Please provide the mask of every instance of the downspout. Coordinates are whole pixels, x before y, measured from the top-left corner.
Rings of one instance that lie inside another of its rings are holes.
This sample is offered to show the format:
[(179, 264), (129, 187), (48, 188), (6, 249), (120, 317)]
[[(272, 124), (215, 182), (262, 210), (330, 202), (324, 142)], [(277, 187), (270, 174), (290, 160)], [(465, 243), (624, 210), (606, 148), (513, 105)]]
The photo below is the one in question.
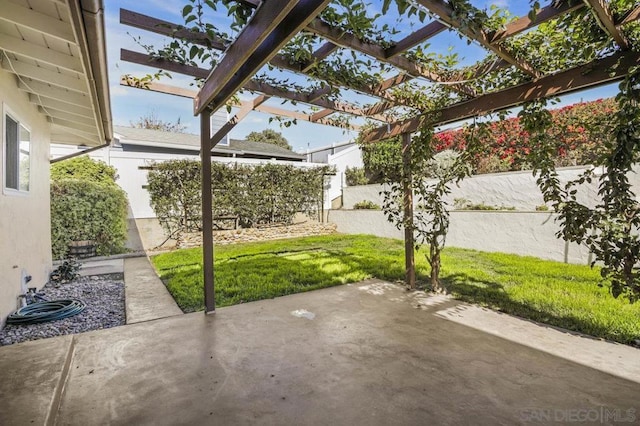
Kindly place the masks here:
[(90, 148), (80, 151), (74, 153), (50, 160), (50, 164), (52, 164), (66, 160), (72, 158), (92, 152), (109, 146), (110, 144), (109, 142), (95, 147)]

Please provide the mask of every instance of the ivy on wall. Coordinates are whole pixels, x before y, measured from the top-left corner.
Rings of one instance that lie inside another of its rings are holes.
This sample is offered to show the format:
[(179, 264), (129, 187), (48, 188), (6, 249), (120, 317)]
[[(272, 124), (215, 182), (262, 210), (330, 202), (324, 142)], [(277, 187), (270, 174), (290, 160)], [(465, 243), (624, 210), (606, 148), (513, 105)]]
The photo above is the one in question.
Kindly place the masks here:
[[(331, 173), (330, 167), (319, 167), (311, 169), (304, 169), (289, 165), (264, 164), (253, 166), (233, 164), (212, 163), (213, 218), (236, 217), (241, 227), (251, 227), (279, 223), (290, 224), (298, 211), (313, 217), (320, 210), (323, 190), (323, 175)], [(194, 232), (202, 230), (201, 189), (201, 166), (199, 161), (187, 160), (172, 160), (155, 164), (148, 174), (148, 188), (151, 200), (151, 206), (166, 232), (167, 238), (172, 238), (185, 232)]]

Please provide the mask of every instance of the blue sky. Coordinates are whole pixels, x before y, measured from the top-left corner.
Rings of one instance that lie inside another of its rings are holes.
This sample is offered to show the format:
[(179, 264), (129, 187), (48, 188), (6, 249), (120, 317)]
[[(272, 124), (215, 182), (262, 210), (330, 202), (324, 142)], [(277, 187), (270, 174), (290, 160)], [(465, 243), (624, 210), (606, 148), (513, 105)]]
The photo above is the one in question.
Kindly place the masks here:
[[(106, 16), (107, 43), (113, 116), (115, 125), (129, 125), (140, 117), (152, 113), (166, 121), (174, 121), (179, 118), (187, 127), (187, 132), (198, 133), (199, 125), (197, 117), (193, 116), (193, 102), (189, 99), (123, 87), (119, 85), (120, 75), (128, 73), (139, 76), (156, 71), (151, 68), (136, 65), (121, 61), (119, 57), (121, 48), (137, 51), (143, 51), (134, 41), (131, 35), (140, 36), (145, 44), (162, 45), (163, 40), (150, 34), (119, 24), (119, 11), (121, 7), (177, 23), (181, 22), (180, 10), (183, 2), (160, 0), (138, 0), (134, 2), (122, 0), (110, 0), (105, 2)], [(355, 138), (356, 132), (346, 132), (341, 129), (299, 121), (298, 124), (287, 128), (281, 127), (277, 121), (269, 122), (270, 115), (252, 111), (230, 134), (231, 138), (243, 139), (250, 131), (259, 131), (270, 128), (282, 133), (296, 151), (343, 142)], [(471, 45), (450, 32), (444, 32), (430, 40), (429, 51), (445, 54), (452, 48), (458, 53), (462, 64), (473, 63), (485, 55), (484, 51), (476, 45)], [(529, 8), (529, 0), (474, 0), (474, 5), (481, 8), (488, 8), (493, 4), (508, 8), (515, 15), (520, 16), (526, 14)], [(562, 99), (562, 104), (566, 104), (612, 96), (616, 94), (616, 87), (614, 85), (568, 96)], [(163, 82), (167, 84), (186, 87), (192, 82), (191, 78), (173, 74), (172, 78)], [(278, 105), (276, 101), (272, 99), (271, 104)], [(549, 2), (540, 2), (544, 5)]]

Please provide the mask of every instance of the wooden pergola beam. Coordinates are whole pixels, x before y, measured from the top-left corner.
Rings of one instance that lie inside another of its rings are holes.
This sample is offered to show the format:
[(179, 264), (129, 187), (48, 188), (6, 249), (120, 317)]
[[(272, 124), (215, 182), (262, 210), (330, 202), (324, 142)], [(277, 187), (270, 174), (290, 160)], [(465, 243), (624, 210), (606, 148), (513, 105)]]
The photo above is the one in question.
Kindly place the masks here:
[[(287, 110), (282, 108), (275, 107), (256, 102), (259, 98), (258, 96), (254, 101), (242, 103), (241, 107), (248, 105), (252, 105), (252, 110), (269, 114), (287, 117), (315, 123), (329, 125), (334, 127), (345, 128), (351, 130), (359, 130), (361, 126), (353, 125), (337, 125), (330, 120), (323, 120), (324, 117), (314, 117), (314, 114), (307, 114), (300, 112)], [(131, 87), (166, 94), (193, 99), (197, 95), (197, 91), (169, 85), (154, 82), (150, 82), (142, 86), (137, 85), (136, 82), (127, 76), (121, 76), (120, 85), (127, 87)], [(322, 111), (329, 111), (334, 114), (336, 111), (326, 109)], [(268, 97), (264, 96), (266, 102)]]
[(615, 24), (610, 10), (607, 3), (603, 0), (584, 0), (588, 5), (603, 28), (615, 41), (622, 50), (628, 50), (629, 46), (628, 42), (620, 30)]
[(617, 26), (621, 26), (634, 21), (638, 20), (640, 17), (640, 6), (637, 6), (637, 7), (633, 9), (623, 17), (620, 21), (615, 23)]
[[(342, 112), (361, 117), (366, 117), (385, 122), (389, 122), (389, 118), (379, 114), (371, 115), (367, 114), (366, 110), (344, 102), (335, 102), (327, 99), (317, 98), (315, 93), (309, 94), (298, 91), (287, 90), (282, 88), (274, 87), (266, 83), (254, 80), (249, 80), (244, 84), (243, 89), (285, 99), (296, 102), (300, 102), (332, 110), (336, 112)], [(121, 59), (142, 65), (151, 66), (198, 78), (202, 78), (208, 71), (202, 68), (154, 58), (149, 55), (121, 49)], [(135, 87), (136, 85), (134, 80), (124, 81), (123, 85)], [(190, 97), (179, 94), (175, 93), (179, 96)]]
[(268, 105), (262, 105), (254, 109), (257, 110), (256, 111), (278, 116), (286, 117), (318, 124), (326, 125), (351, 130), (356, 131), (360, 129), (360, 126), (349, 124), (336, 124), (330, 119), (313, 119), (313, 114), (309, 115), (301, 112), (291, 111)]
[(503, 29), (491, 33), (487, 33), (487, 39), (489, 43), (494, 44), (521, 33), (527, 30), (535, 27), (543, 23), (579, 9), (585, 6), (584, 2), (577, 0), (565, 0), (561, 2), (555, 2), (538, 10), (535, 18), (532, 22), (528, 15), (522, 16), (510, 23)]
[[(372, 57), (382, 62), (385, 62), (416, 77), (419, 76), (435, 82), (447, 81), (443, 77), (420, 65), (403, 56), (398, 56), (388, 57), (385, 49), (377, 44), (367, 43), (350, 34), (332, 26), (318, 18), (316, 18), (307, 26), (307, 30), (323, 37), (340, 46), (354, 50)], [(470, 88), (464, 85), (452, 85), (452, 89), (469, 96), (475, 96), (475, 92)]]
[(306, 74), (316, 63), (321, 61), (328, 57), (332, 53), (340, 47), (330, 42), (325, 42), (322, 46), (317, 49), (313, 54), (313, 60), (309, 61), (303, 66), (301, 67), (300, 71)]
[(467, 27), (455, 17), (455, 12), (450, 5), (441, 0), (417, 0), (418, 3), (423, 6), (431, 12), (439, 16), (442, 21), (455, 28), (459, 33), (464, 35), (470, 39), (474, 40), (481, 44), (486, 49), (491, 51), (506, 61), (515, 66), (524, 72), (537, 78), (543, 75), (530, 64), (525, 60), (521, 59), (517, 59), (504, 47), (499, 44), (494, 44), (490, 43), (487, 33), (480, 29), (474, 30)]
[(251, 101), (243, 102), (240, 108), (233, 117), (218, 130), (210, 139), (210, 146), (211, 150), (239, 123), (252, 111), (268, 100), (271, 97), (264, 95), (260, 95)]
[(218, 38), (213, 40), (208, 34), (197, 31), (193, 31), (183, 26), (129, 10), (125, 9), (120, 9), (120, 23), (125, 25), (144, 30), (171, 37), (179, 38), (196, 44), (222, 51), (226, 48), (228, 41)]
[(197, 91), (169, 85), (154, 82), (150, 82), (143, 85), (138, 85), (137, 82), (128, 76), (121, 76), (120, 83), (121, 86), (137, 88), (165, 94), (167, 94), (192, 99), (197, 95)]
[(210, 71), (206, 69), (167, 60), (159, 58), (155, 58), (150, 55), (124, 49), (120, 49), (120, 59), (124, 61), (146, 66), (155, 67), (160, 69), (190, 76), (201, 79), (205, 79), (209, 75)]
[(401, 40), (395, 43), (395, 45), (385, 50), (386, 57), (389, 58), (405, 52), (423, 42), (447, 29), (447, 26), (438, 21), (433, 21), (417, 30)]
[(331, 0), (300, 0), (283, 2), (264, 2), (256, 10), (249, 23), (243, 30), (232, 45), (227, 48), (225, 55), (206, 80), (194, 102), (194, 113), (199, 114), (206, 108), (214, 110), (225, 104), (230, 97), (237, 91), (296, 34), (321, 12)]
[(630, 67), (640, 65), (640, 54), (636, 52), (626, 51), (616, 53), (606, 58), (593, 61), (585, 65), (543, 77), (527, 83), (484, 95), (468, 101), (458, 103), (438, 111), (432, 111), (421, 115), (415, 118), (402, 121), (389, 127), (383, 126), (368, 132), (362, 139), (366, 142), (374, 142), (403, 134), (417, 131), (422, 123), (427, 120), (435, 126), (449, 123), (505, 109), (538, 99), (565, 94), (621, 80), (625, 77)]
[(318, 121), (330, 115), (335, 112), (336, 111), (334, 111), (330, 109), (326, 109), (319, 111), (311, 115), (311, 121)]
[[(180, 30), (181, 26), (177, 24), (164, 21), (139, 13), (121, 8), (120, 13), (120, 20), (123, 24), (155, 33), (177, 37), (189, 42), (205, 46), (211, 45), (212, 49), (224, 50), (225, 44), (218, 43), (214, 40), (210, 40), (207, 34), (195, 31), (185, 30)], [(301, 73), (322, 80), (324, 76), (310, 72), (315, 65), (340, 47), (330, 41), (325, 43), (315, 51), (311, 60), (301, 63), (290, 63), (288, 58), (280, 54), (274, 56), (269, 62), (272, 66), (297, 73)], [(391, 87), (413, 77), (403, 74), (402, 75), (405, 80), (391, 79), (382, 83), (378, 86), (373, 88), (366, 86), (344, 85), (344, 87), (370, 95), (384, 98), (388, 100), (393, 99), (384, 92)], [(148, 66), (148, 56), (127, 50), (122, 48), (120, 59)], [(325, 86), (312, 93), (310, 100), (315, 100), (331, 92), (331, 87)], [(167, 66), (160, 66), (162, 61), (156, 58), (156, 66), (169, 71), (180, 72), (176, 70), (184, 65), (180, 64), (170, 68), (169, 61), (165, 61)], [(198, 70), (198, 78), (206, 78), (208, 72)], [(173, 29), (168, 32), (168, 28)]]

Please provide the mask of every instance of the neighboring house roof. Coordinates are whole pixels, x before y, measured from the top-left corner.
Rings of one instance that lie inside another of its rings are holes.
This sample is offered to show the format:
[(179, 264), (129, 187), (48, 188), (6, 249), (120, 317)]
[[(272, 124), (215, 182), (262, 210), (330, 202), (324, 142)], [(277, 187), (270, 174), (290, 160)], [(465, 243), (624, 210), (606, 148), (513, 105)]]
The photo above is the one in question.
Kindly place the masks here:
[(330, 144), (332, 145), (327, 145), (320, 147), (309, 149), (305, 152), (308, 154), (318, 153), (319, 152), (335, 150), (337, 148), (347, 147), (349, 146), (356, 145), (356, 141), (345, 141), (347, 142), (336, 143)]
[(112, 122), (106, 56), (103, 7), (102, 0), (69, 0), (62, 2), (37, 1), (21, 4), (3, 1), (0, 10), (0, 60), (3, 69), (16, 75), (18, 88), (29, 94), (30, 101), (39, 106), (40, 111), (51, 123), (51, 142), (56, 143), (92, 146), (99, 146), (112, 139)]
[[(120, 145), (135, 145), (141, 147), (148, 147), (150, 151), (154, 149), (182, 150), (191, 152), (200, 150), (200, 136), (195, 134), (167, 132), (158, 130), (145, 129), (121, 126), (114, 126), (114, 132), (119, 138)], [(229, 145), (216, 145), (212, 151), (214, 155), (234, 156), (257, 158), (273, 158), (285, 160), (300, 161), (305, 160), (306, 156), (272, 144), (242, 140), (231, 139)]]

